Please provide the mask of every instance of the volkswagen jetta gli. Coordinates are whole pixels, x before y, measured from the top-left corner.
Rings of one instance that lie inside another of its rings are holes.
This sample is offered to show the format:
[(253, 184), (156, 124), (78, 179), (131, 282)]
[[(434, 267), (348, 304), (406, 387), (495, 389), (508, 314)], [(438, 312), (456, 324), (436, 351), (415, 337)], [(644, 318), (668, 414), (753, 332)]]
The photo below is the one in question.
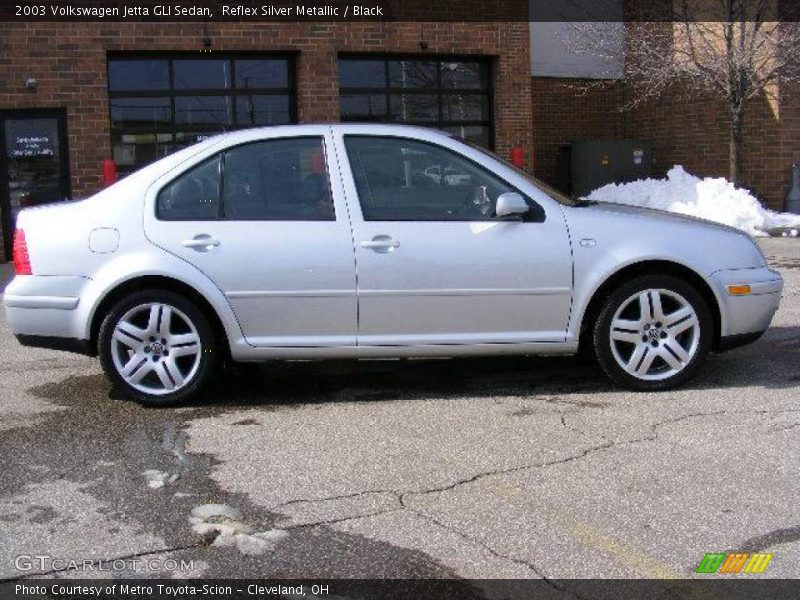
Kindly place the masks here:
[(211, 138), (148, 166), (85, 201), (21, 211), (13, 247), (16, 275), (3, 295), (7, 323), (22, 344), (67, 349), (98, 355), (108, 378), (126, 394), (150, 406), (175, 404), (199, 393), (222, 361), (511, 354), (571, 354), (582, 345), (591, 348), (608, 376), (623, 387), (658, 391), (680, 385), (694, 374), (707, 354), (755, 340), (768, 326), (779, 303), (782, 281), (750, 238), (734, 229), (687, 217), (617, 205), (574, 202), (486, 152), (431, 129), (381, 125), (304, 125), (239, 131)]

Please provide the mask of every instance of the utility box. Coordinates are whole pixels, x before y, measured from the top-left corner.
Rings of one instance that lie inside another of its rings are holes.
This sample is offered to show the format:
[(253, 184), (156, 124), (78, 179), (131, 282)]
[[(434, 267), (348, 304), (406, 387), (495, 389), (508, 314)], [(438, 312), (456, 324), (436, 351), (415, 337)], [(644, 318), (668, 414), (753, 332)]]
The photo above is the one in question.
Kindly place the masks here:
[(649, 177), (652, 171), (652, 152), (649, 144), (640, 140), (588, 140), (576, 142), (560, 149), (557, 164), (559, 187), (574, 197), (582, 197), (599, 187), (611, 183), (623, 183)]

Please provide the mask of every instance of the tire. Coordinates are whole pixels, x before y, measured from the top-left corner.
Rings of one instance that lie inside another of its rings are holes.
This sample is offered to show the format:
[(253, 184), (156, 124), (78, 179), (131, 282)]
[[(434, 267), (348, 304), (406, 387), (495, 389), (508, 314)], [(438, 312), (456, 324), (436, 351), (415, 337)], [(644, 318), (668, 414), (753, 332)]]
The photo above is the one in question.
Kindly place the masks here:
[(179, 294), (162, 290), (143, 290), (125, 297), (113, 306), (103, 321), (98, 335), (98, 353), (102, 367), (113, 386), (126, 396), (146, 406), (177, 406), (195, 397), (208, 385), (218, 363), (217, 340), (207, 317), (197, 305)]
[(624, 388), (641, 391), (656, 391), (672, 389), (681, 385), (694, 375), (710, 351), (714, 334), (714, 322), (708, 305), (694, 286), (677, 277), (665, 275), (649, 275), (636, 278), (613, 291), (603, 306), (593, 332), (593, 345), (599, 363), (610, 379)]

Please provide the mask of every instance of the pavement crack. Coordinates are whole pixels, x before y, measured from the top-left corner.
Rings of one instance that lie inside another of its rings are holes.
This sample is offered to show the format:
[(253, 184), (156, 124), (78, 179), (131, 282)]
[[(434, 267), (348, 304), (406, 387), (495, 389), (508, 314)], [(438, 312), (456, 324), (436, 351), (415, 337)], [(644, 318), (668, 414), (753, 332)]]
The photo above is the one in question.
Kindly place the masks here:
[(300, 499), (295, 499), (279, 503), (268, 508), (268, 512), (274, 512), (286, 507), (298, 504), (312, 504), (354, 498), (371, 495), (389, 494), (394, 495), (400, 501), (401, 494), (395, 490), (385, 489), (378, 489), (376, 490), (367, 490), (345, 494), (320, 498)]
[(779, 427), (772, 430), (773, 431), (777, 432), (778, 431), (787, 431), (795, 428), (799, 426), (800, 426), (800, 422), (797, 422), (783, 427)]
[(357, 520), (384, 515), (405, 510), (405, 507), (397, 507), (360, 515), (351, 516), (331, 519), (307, 523), (303, 523), (281, 527), (282, 531), (289, 531), (312, 528), (316, 527), (336, 524), (349, 521)]
[(537, 565), (533, 561), (523, 559), (507, 554), (500, 552), (482, 540), (468, 535), (456, 528), (451, 526), (428, 514), (414, 509), (407, 509), (412, 513), (418, 517), (431, 523), (449, 532), (454, 534), (473, 545), (477, 545), (483, 548), (495, 557), (527, 568), (553, 588), (580, 600), (586, 599), (574, 591), (566, 588), (547, 577)]
[(497, 475), (502, 475), (534, 469), (547, 467), (570, 462), (581, 459), (592, 453), (612, 447), (620, 444), (612, 441), (607, 441), (602, 444), (591, 447), (578, 454), (555, 460), (518, 466), (502, 469), (481, 472), (470, 477), (456, 481), (447, 485), (439, 487), (412, 491), (404, 491), (400, 497), (400, 501), (401, 505), (406, 506), (405, 497), (409, 495), (423, 495), (453, 490), (457, 487), (476, 482), (481, 479)]

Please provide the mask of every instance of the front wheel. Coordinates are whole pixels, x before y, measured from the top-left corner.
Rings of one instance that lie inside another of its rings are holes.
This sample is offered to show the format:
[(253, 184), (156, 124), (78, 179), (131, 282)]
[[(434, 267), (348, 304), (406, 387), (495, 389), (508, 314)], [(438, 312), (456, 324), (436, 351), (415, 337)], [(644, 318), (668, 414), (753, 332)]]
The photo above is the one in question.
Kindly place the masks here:
[(172, 406), (185, 401), (196, 395), (208, 382), (216, 365), (216, 340), (207, 318), (194, 303), (175, 293), (161, 290), (146, 290), (129, 295), (115, 305), (102, 323), (99, 334), (99, 355), (102, 366), (112, 383), (126, 395), (147, 406)]
[(692, 285), (675, 276), (641, 276), (621, 286), (610, 295), (601, 312), (594, 331), (594, 345), (596, 354), (603, 369), (612, 380), (625, 387), (637, 390), (664, 390), (674, 388), (692, 377), (709, 352), (714, 333), (711, 313), (704, 299)]

